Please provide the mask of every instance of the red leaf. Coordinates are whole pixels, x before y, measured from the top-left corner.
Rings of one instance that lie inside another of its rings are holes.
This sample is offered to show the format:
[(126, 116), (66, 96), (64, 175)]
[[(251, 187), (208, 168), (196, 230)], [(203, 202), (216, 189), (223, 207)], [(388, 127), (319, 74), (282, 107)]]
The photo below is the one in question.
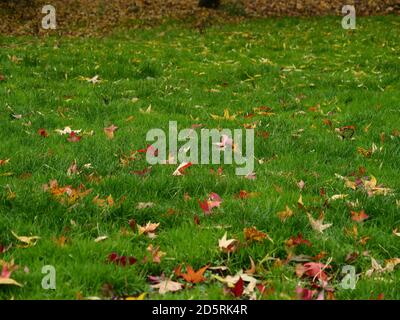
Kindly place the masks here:
[(143, 170), (135, 171), (131, 171), (131, 175), (132, 174), (139, 176), (144, 176), (151, 173), (152, 169), (152, 167), (147, 167), (149, 168), (144, 168)]
[(359, 212), (351, 211), (352, 219), (354, 221), (358, 222), (362, 222), (370, 217), (365, 213), (365, 211), (363, 210)]
[(67, 141), (75, 143), (80, 141), (82, 137), (78, 136), (73, 130), (69, 135), (69, 138), (68, 136)]
[(297, 286), (296, 291), (298, 299), (303, 300), (312, 300), (313, 297), (316, 292), (316, 290), (312, 290), (304, 288), (298, 287)]
[(244, 291), (244, 282), (242, 278), (240, 277), (236, 284), (235, 284), (234, 288), (231, 289), (231, 291), (235, 297), (241, 297)]
[(299, 245), (304, 244), (308, 246), (312, 246), (312, 243), (308, 240), (304, 239), (301, 233), (299, 233), (296, 237), (292, 236), (290, 239), (286, 241), (286, 244), (290, 247)]
[(48, 134), (46, 130), (42, 128), (38, 130), (38, 134), (43, 137), (46, 138), (48, 137)]

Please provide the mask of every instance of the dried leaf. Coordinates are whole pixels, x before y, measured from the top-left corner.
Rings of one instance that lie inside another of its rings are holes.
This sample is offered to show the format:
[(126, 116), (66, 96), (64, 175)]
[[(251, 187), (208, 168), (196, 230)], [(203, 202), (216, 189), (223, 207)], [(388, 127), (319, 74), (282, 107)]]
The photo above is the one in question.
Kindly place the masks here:
[(35, 246), (37, 242), (40, 238), (39, 236), (33, 236), (29, 237), (25, 236), (19, 236), (15, 233), (12, 231), (11, 230), (12, 235), (21, 242), (25, 244), (21, 247), (27, 248), (30, 247)]
[(317, 220), (314, 219), (311, 215), (312, 214), (307, 213), (308, 218), (311, 225), (312, 229), (320, 233), (322, 233), (328, 228), (332, 226), (332, 223), (327, 224), (323, 224), (324, 218), (323, 214), (321, 214), (320, 218)]
[(168, 279), (166, 280), (161, 281), (157, 284), (153, 285), (150, 286), (155, 289), (159, 289), (159, 293), (162, 294), (164, 294), (170, 292), (175, 292), (180, 290), (184, 287), (183, 286), (181, 283), (172, 281), (173, 280)]
[(222, 239), (219, 240), (219, 247), (223, 252), (228, 253), (234, 252), (236, 249), (236, 245), (238, 242), (239, 241), (235, 239), (231, 239), (227, 240), (227, 233), (226, 231)]

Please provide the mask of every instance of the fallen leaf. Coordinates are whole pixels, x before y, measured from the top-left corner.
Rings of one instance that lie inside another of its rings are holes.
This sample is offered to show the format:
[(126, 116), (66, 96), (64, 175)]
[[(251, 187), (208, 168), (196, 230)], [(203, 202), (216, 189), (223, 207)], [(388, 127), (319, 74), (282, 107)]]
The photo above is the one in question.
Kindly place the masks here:
[(304, 239), (301, 233), (300, 233), (295, 237), (293, 236), (288, 240), (284, 243), (289, 247), (293, 247), (299, 245), (304, 244), (308, 246), (312, 246), (312, 243), (308, 240)]
[(149, 251), (152, 257), (152, 260), (153, 262), (158, 264), (161, 263), (161, 258), (166, 255), (166, 253), (162, 251), (161, 252), (159, 247), (155, 247), (155, 249), (151, 243), (147, 248), (147, 251)]
[(29, 237), (25, 236), (19, 236), (15, 233), (12, 231), (11, 230), (12, 235), (21, 242), (24, 243), (24, 246), (22, 247), (26, 248), (30, 247), (35, 246), (37, 242), (40, 238), (39, 236), (33, 236)]
[(180, 290), (184, 287), (183, 286), (181, 283), (172, 281), (169, 278), (168, 280), (164, 280), (154, 285), (151, 285), (151, 287), (155, 289), (159, 289), (159, 293), (162, 294), (164, 294), (170, 292), (175, 292)]
[(235, 120), (237, 115), (236, 114), (230, 115), (230, 113), (228, 109), (224, 109), (224, 113), (223, 116), (213, 115), (215, 114), (210, 114), (211, 118), (213, 118), (215, 120), (227, 120), (231, 121)]
[(256, 266), (252, 258), (250, 257), (249, 256), (251, 266), (250, 269), (249, 269), (244, 272), (248, 275), (252, 275), (255, 274), (256, 270)]
[(114, 132), (119, 128), (113, 124), (111, 126), (104, 128), (104, 131), (108, 139), (110, 139), (110, 140), (114, 138)]
[(139, 202), (136, 207), (136, 209), (141, 210), (153, 207), (154, 205), (155, 207), (155, 203), (151, 202)]
[(209, 266), (207, 265), (201, 268), (197, 271), (195, 272), (191, 266), (190, 265), (186, 265), (186, 269), (187, 273), (181, 273), (180, 275), (186, 282), (193, 283), (199, 283), (205, 281), (205, 279), (203, 275), (206, 270), (207, 270)]
[(246, 241), (250, 241), (248, 242), (255, 241), (262, 242), (266, 238), (272, 242), (274, 241), (265, 233), (258, 230), (257, 229), (256, 227), (251, 227), (249, 228), (244, 228), (244, 230), (243, 230)]
[(174, 170), (173, 176), (181, 176), (185, 174), (185, 170), (191, 166), (192, 166), (192, 162), (184, 162), (182, 163), (181, 163), (175, 171)]
[(244, 291), (244, 282), (242, 278), (240, 277), (239, 279), (231, 290), (232, 294), (237, 298), (242, 296)]
[(5, 165), (9, 163), (10, 159), (2, 160), (0, 158), (0, 166), (1, 166)]
[(206, 215), (210, 215), (213, 208), (218, 207), (219, 207), (222, 202), (222, 198), (216, 193), (210, 193), (208, 200), (200, 201), (199, 199), (198, 202), (202, 210)]
[(74, 143), (79, 142), (82, 138), (82, 137), (77, 135), (77, 133), (73, 131), (73, 132), (70, 133), (68, 139), (67, 137), (67, 141)]
[(289, 217), (293, 216), (294, 213), (293, 212), (286, 204), (286, 208), (285, 211), (278, 212), (277, 214), (279, 218), (282, 222), (285, 222)]
[(139, 235), (143, 235), (142, 234), (146, 235), (150, 238), (155, 238), (156, 236), (155, 234), (156, 230), (160, 224), (161, 223), (153, 223), (149, 222), (144, 226), (142, 226), (138, 225), (138, 229)]
[(49, 136), (46, 130), (42, 128), (38, 130), (38, 134), (43, 137), (46, 138)]
[(144, 300), (147, 294), (148, 293), (143, 292), (145, 293), (143, 293), (138, 296), (129, 296), (124, 298), (124, 300)]
[(359, 212), (351, 211), (352, 219), (353, 221), (360, 222), (360, 223), (364, 221), (370, 217), (365, 213), (365, 211), (363, 210)]
[(299, 300), (312, 300), (314, 295), (318, 292), (315, 290), (311, 290), (306, 288), (298, 287), (300, 286), (296, 287), (296, 293)]
[(307, 213), (308, 218), (311, 225), (312, 229), (320, 233), (323, 233), (324, 231), (325, 230), (332, 226), (332, 223), (327, 224), (323, 224), (324, 218), (323, 212), (320, 216), (318, 220), (316, 220), (310, 215), (312, 214)]
[(236, 246), (238, 242), (236, 239), (231, 239), (227, 240), (227, 232), (225, 232), (224, 236), (219, 241), (219, 247), (223, 252), (228, 253), (234, 252), (236, 250)]
[(98, 237), (94, 240), (96, 243), (106, 240), (107, 238), (108, 240), (108, 236), (100, 236)]
[(69, 127), (65, 127), (63, 130), (59, 129), (54, 130), (61, 135), (69, 135), (74, 132), (74, 133), (78, 134), (83, 130), (73, 130)]
[(344, 199), (348, 197), (350, 195), (346, 194), (335, 194), (337, 195), (333, 195), (330, 199), (330, 200), (335, 201), (335, 200)]
[(79, 170), (78, 167), (77, 162), (75, 159), (72, 164), (70, 166), (67, 171), (67, 176), (71, 176), (79, 174)]

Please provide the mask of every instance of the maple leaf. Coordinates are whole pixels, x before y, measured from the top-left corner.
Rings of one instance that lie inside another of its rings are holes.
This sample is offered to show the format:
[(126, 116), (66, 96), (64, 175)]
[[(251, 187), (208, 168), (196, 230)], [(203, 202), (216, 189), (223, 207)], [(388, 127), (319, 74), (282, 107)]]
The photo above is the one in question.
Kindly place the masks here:
[(221, 142), (213, 143), (217, 148), (219, 150), (225, 151), (226, 147), (231, 147), (233, 151), (234, 149), (235, 151), (235, 146), (233, 142), (232, 137), (231, 139), (228, 135), (224, 135), (224, 133), (221, 137)]
[(248, 275), (253, 275), (256, 271), (256, 266), (252, 258), (250, 257), (249, 256), (251, 266), (250, 269), (249, 269), (244, 272)]
[(38, 134), (43, 137), (46, 138), (49, 136), (46, 130), (42, 128), (38, 130)]
[(159, 223), (153, 223), (149, 222), (144, 226), (142, 226), (138, 225), (138, 229), (139, 235), (145, 234), (146, 235), (150, 238), (154, 238), (156, 237), (155, 232), (158, 227), (161, 224)]
[(109, 139), (113, 139), (114, 137), (114, 132), (119, 128), (113, 124), (111, 126), (104, 128), (104, 131), (106, 135), (108, 138)]
[(278, 216), (281, 221), (284, 222), (290, 217), (294, 214), (292, 210), (286, 205), (286, 209), (283, 211), (277, 213)]
[(300, 286), (296, 287), (296, 292), (298, 299), (303, 300), (312, 300), (314, 295), (315, 295), (317, 291), (315, 290), (311, 290), (306, 288), (298, 287)]
[(59, 129), (54, 130), (61, 135), (69, 135), (73, 132), (76, 132), (74, 133), (78, 134), (83, 130), (73, 130), (69, 127), (65, 127), (63, 130)]
[(209, 268), (209, 265), (207, 265), (201, 268), (197, 271), (195, 272), (191, 266), (190, 265), (186, 265), (186, 269), (187, 273), (181, 273), (180, 270), (177, 272), (186, 282), (193, 283), (193, 284), (202, 282), (206, 280), (203, 275), (205, 271)]
[(256, 178), (256, 173), (254, 172), (250, 172), (243, 177), (246, 179), (251, 180), (255, 180)]
[(261, 193), (257, 192), (247, 192), (246, 190), (242, 190), (234, 197), (241, 199), (245, 199), (254, 198), (260, 196)]
[(378, 273), (393, 272), (395, 267), (400, 264), (400, 258), (395, 258), (389, 259), (385, 261), (385, 267), (382, 267), (373, 257), (369, 257), (371, 258), (371, 264), (372, 268), (365, 272), (365, 275), (370, 278), (373, 273)]
[(199, 199), (198, 202), (205, 215), (210, 215), (213, 208), (218, 207), (219, 207), (222, 202), (222, 198), (216, 193), (211, 193), (209, 196), (208, 200), (200, 201)]
[(159, 293), (162, 294), (164, 294), (170, 292), (175, 292), (180, 290), (184, 287), (183, 286), (181, 283), (172, 281), (173, 280), (167, 279), (168, 280), (163, 280), (156, 284), (150, 286), (155, 289), (159, 289)]
[(105, 199), (100, 199), (98, 194), (92, 201), (93, 203), (99, 207), (110, 207), (108, 208), (114, 207), (115, 203), (114, 199), (113, 199), (112, 195), (110, 195)]
[(138, 296), (128, 296), (123, 299), (129, 301), (132, 300), (144, 300), (147, 294), (145, 291), (144, 293), (142, 293)]
[(255, 241), (262, 242), (266, 238), (272, 242), (274, 241), (265, 233), (260, 231), (258, 231), (256, 227), (251, 227), (249, 228), (244, 228), (244, 230), (243, 230), (246, 241)]
[(100, 83), (102, 81), (99, 76), (100, 75), (95, 75), (95, 76), (91, 78), (87, 77), (82, 77), (84, 76), (79, 77), (79, 80), (84, 81), (86, 81), (93, 84)]
[(301, 191), (302, 190), (303, 190), (305, 186), (305, 182), (302, 180), (298, 182), (297, 185)]
[(332, 223), (327, 224), (323, 224), (324, 219), (324, 215), (322, 213), (318, 220), (316, 220), (310, 215), (312, 214), (307, 213), (308, 218), (311, 225), (312, 229), (320, 233), (322, 233), (328, 228), (332, 226)]
[(33, 236), (29, 237), (25, 236), (19, 236), (15, 233), (12, 231), (11, 230), (12, 235), (21, 242), (25, 244), (21, 247), (27, 248), (30, 247), (35, 246), (37, 242), (40, 238), (39, 236)]
[(158, 264), (161, 263), (161, 258), (166, 255), (166, 253), (162, 251), (161, 252), (159, 247), (154, 248), (152, 244), (151, 244), (147, 247), (147, 251), (149, 251), (152, 257), (152, 260), (153, 262)]
[(232, 115), (230, 115), (230, 113), (228, 109), (224, 109), (224, 113), (223, 116), (222, 116), (211, 114), (209, 115), (215, 120), (227, 120), (231, 121), (235, 120), (236, 116), (237, 116), (236, 114)]
[(72, 176), (80, 173), (78, 167), (77, 162), (75, 159), (72, 164), (70, 166), (67, 171), (67, 176)]
[(75, 143), (80, 141), (82, 137), (77, 135), (77, 133), (73, 131), (73, 132), (70, 133), (68, 139), (67, 137), (67, 141)]
[(366, 215), (364, 210), (363, 210), (359, 212), (351, 211), (352, 219), (354, 221), (358, 222), (362, 222), (369, 218), (369, 216), (367, 214)]
[(191, 166), (192, 166), (192, 162), (184, 162), (182, 163), (181, 163), (175, 171), (174, 170), (173, 176), (181, 176), (185, 174), (185, 170)]
[(143, 110), (141, 107), (139, 110), (141, 113), (148, 114), (152, 112), (152, 105), (150, 104), (146, 110)]
[(289, 240), (286, 241), (286, 245), (289, 247), (291, 247), (299, 245), (304, 244), (308, 246), (312, 246), (312, 243), (308, 240), (304, 239), (301, 233), (299, 233), (296, 237), (292, 236)]
[(228, 253), (234, 252), (236, 249), (236, 245), (238, 241), (235, 239), (231, 239), (227, 240), (227, 233), (226, 231), (222, 239), (219, 240), (219, 247), (223, 252)]
[(9, 270), (7, 265), (5, 264), (3, 264), (2, 269), (2, 271), (0, 275), (0, 285), (12, 285), (22, 287), (22, 285), (13, 279), (10, 278), (11, 276), (12, 271)]
[(151, 208), (151, 207), (155, 206), (155, 203), (151, 202), (139, 202), (136, 207), (136, 209), (142, 210), (143, 209)]
[(108, 262), (116, 264), (121, 266), (124, 267), (128, 264), (128, 265), (132, 265), (136, 263), (137, 261), (137, 259), (135, 257), (131, 256), (128, 257), (124, 256), (120, 256), (116, 253), (114, 252), (108, 255)]
[(327, 281), (328, 277), (324, 270), (332, 267), (328, 264), (324, 264), (319, 262), (308, 262), (303, 264), (298, 264), (296, 267), (296, 273), (298, 277), (302, 277), (304, 275), (315, 279), (316, 278), (321, 280), (325, 282)]
[(5, 165), (9, 163), (10, 159), (2, 160), (0, 158), (0, 166), (1, 166)]
[(243, 295), (244, 289), (244, 282), (242, 278), (240, 277), (238, 281), (236, 283), (234, 287), (232, 288), (231, 289), (232, 294), (236, 297), (241, 297)]
[(151, 165), (150, 167), (145, 168), (142, 170), (131, 171), (130, 173), (141, 177), (145, 176), (151, 173), (152, 169)]

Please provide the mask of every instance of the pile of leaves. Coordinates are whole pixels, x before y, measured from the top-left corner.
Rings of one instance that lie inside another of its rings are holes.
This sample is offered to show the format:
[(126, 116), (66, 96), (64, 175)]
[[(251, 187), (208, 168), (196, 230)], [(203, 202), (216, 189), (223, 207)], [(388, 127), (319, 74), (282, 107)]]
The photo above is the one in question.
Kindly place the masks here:
[[(102, 0), (78, 0), (70, 1), (67, 6), (63, 0), (54, 0), (50, 3), (56, 8), (57, 18), (57, 29), (48, 31), (41, 28), (42, 14), (42, 7), (48, 3), (43, 0), (25, 1), (18, 1), (2, 0), (0, 4), (0, 34), (7, 35), (24, 35), (28, 34), (35, 35), (55, 34), (82, 36), (101, 35), (109, 32), (117, 28), (141, 28), (145, 26), (157, 25), (165, 19), (175, 19), (189, 21), (193, 26), (202, 30), (211, 24), (218, 23), (240, 21), (246, 17), (287, 16), (340, 15), (343, 2), (339, 0), (326, 1), (316, 0), (291, 0), (279, 1), (257, 0), (223, 0), (218, 10), (199, 7), (197, 0), (171, 0), (165, 1), (155, 0), (151, 1), (143, 0), (137, 0), (133, 1), (123, 0), (106, 1)], [(398, 0), (381, 0), (381, 1), (356, 2), (357, 15), (372, 15), (399, 12)], [(345, 4), (352, 4), (357, 1), (349, 1)]]

